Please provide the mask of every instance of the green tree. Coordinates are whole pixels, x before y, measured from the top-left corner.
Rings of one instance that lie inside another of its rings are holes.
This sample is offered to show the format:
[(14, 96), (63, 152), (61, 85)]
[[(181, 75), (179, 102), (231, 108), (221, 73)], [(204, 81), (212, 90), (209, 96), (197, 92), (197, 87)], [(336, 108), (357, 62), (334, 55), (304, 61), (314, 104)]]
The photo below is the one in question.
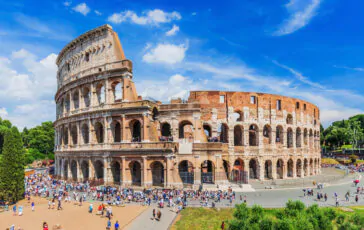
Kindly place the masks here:
[(22, 199), (24, 191), (24, 154), (23, 145), (20, 133), (16, 127), (13, 127), (7, 131), (4, 136), (4, 141), (2, 161), (0, 163), (0, 199), (2, 199), (13, 202), (16, 202)]
[(0, 116), (0, 155), (2, 152), (2, 150), (4, 142), (4, 136), (5, 134), (12, 126), (11, 122), (7, 120), (2, 120)]
[(35, 158), (36, 159), (53, 158), (54, 142), (54, 132), (53, 123), (50, 121), (46, 121), (48, 122), (44, 122), (40, 125), (30, 129), (29, 130), (25, 128), (22, 134), (22, 138), (24, 142), (26, 148), (33, 149), (40, 153), (44, 155), (44, 157), (40, 158), (34, 156)]

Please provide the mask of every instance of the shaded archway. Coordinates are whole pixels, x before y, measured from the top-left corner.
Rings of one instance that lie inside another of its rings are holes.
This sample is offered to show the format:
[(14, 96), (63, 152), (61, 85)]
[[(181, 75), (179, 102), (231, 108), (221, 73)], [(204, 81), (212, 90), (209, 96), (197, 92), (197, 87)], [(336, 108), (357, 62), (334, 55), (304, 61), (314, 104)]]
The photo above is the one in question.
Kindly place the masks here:
[(152, 174), (152, 185), (155, 186), (163, 186), (164, 184), (164, 167), (162, 163), (158, 161), (154, 161), (150, 166)]
[(220, 142), (224, 143), (228, 143), (228, 128), (227, 124), (223, 124), (225, 123), (221, 124), (220, 137)]
[(65, 127), (63, 131), (63, 143), (64, 145), (68, 145), (69, 139), (69, 132), (67, 127)]
[(63, 176), (64, 180), (68, 180), (68, 170), (69, 164), (67, 163), (70, 163), (66, 160), (65, 162), (64, 160), (63, 172)]
[(277, 179), (283, 179), (284, 171), (284, 163), (282, 159), (278, 159), (276, 165)]
[(304, 176), (308, 176), (308, 160), (306, 159), (304, 159)]
[(120, 171), (120, 163), (117, 161), (113, 161), (111, 164), (111, 171), (113, 179), (113, 183), (115, 184), (119, 184), (121, 182)]
[(290, 114), (288, 114), (286, 119), (286, 123), (289, 124), (291, 124), (292, 126), (293, 122), (293, 116)]
[(95, 127), (94, 130), (95, 128), (95, 132), (97, 143), (103, 143), (104, 141), (104, 129), (103, 125), (99, 122), (97, 122), (94, 127)]
[(264, 145), (267, 145), (272, 143), (272, 130), (270, 126), (269, 125), (265, 125), (263, 129), (263, 139)]
[(293, 165), (294, 163), (292, 159), (289, 159), (287, 163), (287, 177), (293, 177), (293, 167), (294, 167)]
[(84, 87), (82, 91), (84, 105), (85, 107), (89, 107), (90, 105), (90, 101), (91, 95), (90, 91), (88, 87)]
[(95, 179), (102, 180), (104, 179), (104, 165), (102, 161), (98, 160), (96, 161), (95, 161), (94, 165), (95, 175)]
[(100, 104), (104, 104), (105, 102), (105, 86), (102, 84), (98, 84), (96, 88), (96, 91), (98, 103), (100, 106)]
[(299, 148), (301, 147), (302, 138), (301, 129), (298, 127), (296, 130), (296, 147)]
[(241, 159), (239, 158), (234, 161), (234, 163), (232, 173), (232, 182), (240, 183), (244, 183), (245, 181), (244, 163), (245, 162)]
[(317, 159), (315, 159), (314, 162), (314, 173), (316, 176), (317, 172)]
[(113, 136), (113, 141), (114, 143), (118, 143), (121, 142), (121, 126), (119, 122), (115, 121), (114, 121), (112, 126)]
[(306, 127), (304, 130), (303, 139), (304, 137), (304, 145), (307, 146), (308, 142), (308, 132)]
[(284, 134), (283, 127), (279, 125), (276, 128), (276, 144), (279, 145), (283, 145), (284, 141)]
[(83, 144), (88, 144), (89, 142), (89, 128), (87, 124), (83, 124), (81, 129)]
[(77, 181), (78, 177), (77, 179), (77, 163), (74, 159), (71, 163), (71, 169), (72, 179), (73, 181)]
[(310, 129), (309, 134), (309, 147), (312, 148), (313, 148), (313, 140), (314, 136), (313, 138), (313, 133), (312, 129)]
[(264, 178), (267, 179), (273, 179), (272, 174), (272, 162), (271, 160), (267, 160), (265, 161), (264, 174)]
[(78, 126), (74, 125), (71, 127), (71, 131), (72, 143), (73, 145), (77, 145), (78, 143), (78, 132), (77, 127)]
[(302, 163), (301, 159), (297, 159), (296, 166), (296, 176), (298, 177), (302, 177)]
[(236, 125), (234, 128), (234, 146), (243, 146), (243, 127), (239, 125)]
[(122, 93), (123, 95), (122, 87), (123, 89), (122, 83), (118, 82), (113, 82), (111, 86), (112, 86), (112, 90), (114, 98), (114, 102), (118, 102), (122, 100), (123, 96)]
[(189, 139), (193, 140), (193, 126), (191, 122), (189, 121), (181, 121), (179, 125), (179, 138), (182, 139)]
[(288, 128), (287, 131), (287, 148), (292, 148), (293, 146), (293, 133), (292, 128)]
[(259, 142), (258, 137), (258, 126), (254, 124), (252, 124), (251, 126), (250, 124), (249, 131), (249, 146), (258, 146)]
[(84, 181), (88, 180), (89, 178), (89, 165), (87, 161), (82, 161), (81, 166), (81, 170), (83, 177)]
[(258, 169), (259, 164), (256, 159), (251, 159), (249, 162), (249, 175), (250, 179), (258, 179), (259, 177), (259, 167)]
[(152, 111), (152, 117), (153, 121), (154, 121), (158, 120), (159, 114), (159, 112), (157, 108), (155, 106)]
[(184, 160), (180, 162), (178, 166), (179, 175), (183, 184), (194, 184), (194, 172), (193, 165), (190, 161)]
[(165, 122), (165, 124), (164, 122), (161, 126), (161, 133), (162, 137), (170, 137), (171, 135), (171, 128), (170, 124)]
[(132, 120), (129, 125), (131, 133), (132, 139), (131, 141), (134, 142), (141, 142), (141, 124), (139, 120)]
[(244, 120), (243, 112), (239, 110), (236, 110), (233, 114), (233, 118), (234, 120), (232, 121), (235, 121), (239, 122)]
[(228, 162), (229, 161), (223, 160), (223, 166), (226, 178), (228, 179), (226, 180), (230, 180), (230, 178), (231, 178), (229, 174), (230, 174), (230, 166)]
[(202, 164), (201, 162), (201, 183), (205, 183), (212, 184), (214, 183), (214, 171), (215, 173), (213, 162), (209, 160), (205, 160)]
[(72, 96), (73, 104), (74, 109), (79, 109), (79, 93), (77, 89), (73, 94)]
[(210, 139), (212, 135), (212, 133), (211, 126), (207, 124), (204, 124), (203, 126), (204, 132), (208, 140), (210, 140)]
[(137, 161), (131, 161), (129, 165), (132, 182), (132, 185), (141, 186), (141, 164)]

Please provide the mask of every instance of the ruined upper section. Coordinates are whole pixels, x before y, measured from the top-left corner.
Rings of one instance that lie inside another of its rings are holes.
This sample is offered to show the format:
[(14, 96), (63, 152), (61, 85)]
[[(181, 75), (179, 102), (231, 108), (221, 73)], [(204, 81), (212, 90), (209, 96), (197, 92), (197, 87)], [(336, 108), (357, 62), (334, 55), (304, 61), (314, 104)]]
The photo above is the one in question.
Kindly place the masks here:
[(59, 54), (56, 63), (58, 65), (57, 80), (59, 89), (65, 85), (75, 80), (92, 75), (102, 75), (103, 72), (109, 71), (124, 70), (131, 73), (132, 71), (132, 65), (131, 61), (127, 60), (119, 40), (117, 33), (113, 31), (111, 25), (104, 25), (87, 32), (78, 37), (65, 46)]

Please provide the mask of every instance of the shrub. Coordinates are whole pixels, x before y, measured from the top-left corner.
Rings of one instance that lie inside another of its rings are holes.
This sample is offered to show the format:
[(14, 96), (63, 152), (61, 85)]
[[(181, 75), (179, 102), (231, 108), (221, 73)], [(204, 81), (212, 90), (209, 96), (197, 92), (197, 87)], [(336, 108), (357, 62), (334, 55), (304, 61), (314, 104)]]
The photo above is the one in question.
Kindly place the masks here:
[(335, 210), (332, 208), (326, 208), (324, 209), (323, 210), (323, 211), (326, 217), (329, 218), (330, 221), (332, 221), (336, 218), (337, 214)]
[(356, 213), (351, 217), (350, 221), (354, 223), (356, 225), (360, 226), (364, 226), (364, 216), (362, 215), (358, 215), (360, 214)]
[(274, 229), (274, 223), (272, 219), (270, 218), (265, 217), (265, 218), (262, 219), (259, 225), (259, 228), (262, 230), (269, 230)]
[(277, 230), (291, 230), (291, 229), (293, 230), (294, 228), (291, 221), (290, 220), (285, 218), (285, 219), (280, 220), (275, 223), (274, 229)]
[(341, 215), (338, 215), (336, 219), (336, 223), (341, 224), (343, 224), (345, 220), (345, 215), (343, 214), (339, 214)]
[(359, 230), (360, 228), (354, 225), (349, 222), (345, 222), (345, 223), (340, 225), (338, 229), (341, 230)]

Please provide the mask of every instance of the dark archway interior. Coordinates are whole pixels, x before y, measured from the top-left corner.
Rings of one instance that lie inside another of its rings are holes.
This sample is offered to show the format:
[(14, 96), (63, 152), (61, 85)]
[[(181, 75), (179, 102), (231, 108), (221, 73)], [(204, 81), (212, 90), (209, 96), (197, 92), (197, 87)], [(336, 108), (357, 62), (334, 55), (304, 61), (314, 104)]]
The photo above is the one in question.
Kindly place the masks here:
[(114, 127), (114, 140), (115, 144), (117, 142), (121, 142), (121, 127), (120, 123), (116, 122), (115, 126)]
[(132, 182), (133, 185), (137, 185), (140, 186), (141, 184), (141, 166), (139, 162), (135, 161), (131, 163), (130, 168), (131, 172)]
[(194, 171), (192, 163), (186, 160), (180, 162), (178, 168), (180, 177), (183, 184), (193, 184), (194, 182)]
[(158, 161), (157, 162), (153, 162), (152, 166), (151, 164), (152, 178), (152, 182), (153, 186), (163, 186), (164, 184), (164, 167), (162, 163)]
[(201, 181), (202, 183), (206, 183), (213, 184), (214, 182), (214, 168), (212, 163), (213, 162), (209, 160), (205, 160), (201, 165)]
[(132, 142), (140, 142), (141, 140), (141, 125), (140, 121), (137, 120), (132, 123)]

